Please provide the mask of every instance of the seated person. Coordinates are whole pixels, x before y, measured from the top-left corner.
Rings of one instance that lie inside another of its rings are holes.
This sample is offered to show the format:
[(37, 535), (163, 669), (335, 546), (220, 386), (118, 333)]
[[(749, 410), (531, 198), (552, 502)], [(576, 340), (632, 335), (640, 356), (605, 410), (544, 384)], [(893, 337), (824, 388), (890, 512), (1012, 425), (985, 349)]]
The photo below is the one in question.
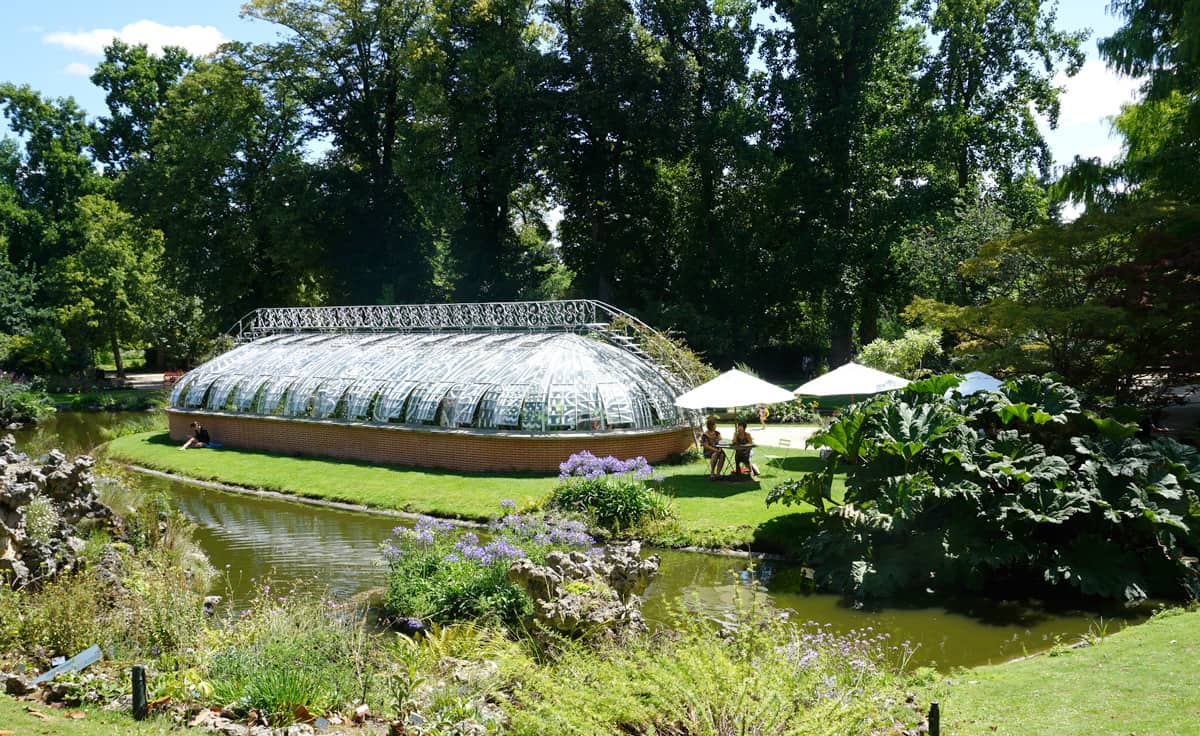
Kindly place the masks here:
[(721, 440), (721, 434), (716, 428), (716, 423), (714, 419), (708, 419), (706, 423), (706, 430), (701, 436), (701, 445), (704, 458), (709, 459), (710, 477), (714, 479), (720, 475), (726, 461), (725, 452), (716, 445)]
[(751, 462), (751, 456), (753, 445), (753, 439), (747, 431), (747, 423), (743, 420), (739, 420), (736, 425), (735, 431), (732, 442), (735, 452), (735, 473), (740, 473), (742, 464), (745, 464), (749, 470), (752, 477), (759, 474), (759, 469)]
[(189, 438), (180, 449), (181, 451), (193, 447), (203, 448), (209, 446), (212, 442), (211, 437), (207, 429), (198, 422), (194, 421), (189, 425), (193, 432), (193, 436)]

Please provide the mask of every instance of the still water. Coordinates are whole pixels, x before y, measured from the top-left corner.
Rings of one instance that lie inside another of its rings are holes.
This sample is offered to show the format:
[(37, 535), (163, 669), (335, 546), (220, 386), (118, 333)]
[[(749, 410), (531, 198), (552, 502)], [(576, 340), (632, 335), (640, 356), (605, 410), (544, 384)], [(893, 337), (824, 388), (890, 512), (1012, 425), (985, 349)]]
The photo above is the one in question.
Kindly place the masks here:
[[(785, 563), (663, 550), (661, 573), (648, 591), (645, 613), (651, 621), (663, 621), (672, 605), (682, 600), (696, 601), (705, 615), (717, 616), (760, 595), (793, 612), (793, 620), (810, 620), (840, 631), (869, 628), (917, 646), (913, 663), (946, 668), (1002, 661), (1076, 639), (1102, 625), (1111, 631), (1144, 618), (1144, 611), (1053, 611), (1027, 603), (968, 602), (945, 606), (856, 610), (836, 596), (806, 592), (801, 568)], [(135, 476), (132, 480), (148, 490), (164, 492), (184, 515), (195, 523), (198, 541), (221, 574), (213, 592), (227, 596), (235, 606), (246, 600), (264, 583), (347, 597), (384, 585), (384, 570), (378, 564), (380, 543), (401, 520), (391, 517), (325, 508), (287, 500), (234, 494), (149, 476)], [(165, 426), (160, 414), (99, 413), (95, 414), (61, 414), (32, 429), (17, 431), (20, 448), (33, 454), (57, 445), (69, 453), (84, 452), (120, 433)]]

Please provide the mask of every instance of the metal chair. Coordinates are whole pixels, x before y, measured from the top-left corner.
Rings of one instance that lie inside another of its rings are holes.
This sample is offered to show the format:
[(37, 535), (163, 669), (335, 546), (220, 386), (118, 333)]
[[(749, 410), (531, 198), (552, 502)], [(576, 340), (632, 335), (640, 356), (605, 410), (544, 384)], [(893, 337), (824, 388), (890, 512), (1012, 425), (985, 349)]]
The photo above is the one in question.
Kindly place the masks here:
[(782, 438), (777, 441), (777, 446), (785, 450), (785, 453), (781, 455), (775, 454), (770, 454), (766, 455), (768, 464), (770, 464), (781, 470), (783, 469), (783, 462), (790, 457), (791, 445), (791, 440), (788, 438)]

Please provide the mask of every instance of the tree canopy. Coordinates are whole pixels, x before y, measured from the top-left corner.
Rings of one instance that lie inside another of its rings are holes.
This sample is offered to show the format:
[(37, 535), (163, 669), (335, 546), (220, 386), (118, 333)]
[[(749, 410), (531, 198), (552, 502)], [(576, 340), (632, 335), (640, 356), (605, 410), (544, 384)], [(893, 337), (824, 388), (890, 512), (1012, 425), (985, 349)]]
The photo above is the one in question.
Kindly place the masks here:
[[(1036, 114), (1056, 123), (1060, 91), (1054, 79), (1079, 70), (1086, 30), (1061, 28), (1053, 0), (773, 0), (502, 0), (483, 4), (449, 0), (250, 0), (242, 13), (279, 27), (278, 40), (264, 44), (228, 43), (207, 58), (114, 41), (91, 79), (105, 94), (107, 111), (90, 121), (72, 100), (49, 100), (17, 80), (0, 85), (0, 105), (14, 138), (0, 142), (0, 278), (21, 280), (23, 295), (1, 329), (29, 344), (67, 344), (75, 368), (102, 346), (170, 343), (193, 359), (203, 342), (258, 306), (599, 297), (680, 335), (716, 364), (751, 361), (773, 376), (796, 377), (804, 356), (836, 366), (879, 338), (902, 339), (905, 316), (948, 330), (944, 345), (965, 368), (1076, 370), (1080, 386), (1121, 394), (1131, 372), (1184, 365), (1191, 354), (1173, 347), (1190, 329), (1169, 310), (1189, 312), (1194, 178), (1186, 174), (1195, 155), (1197, 57), (1191, 3), (1115, 2), (1127, 24), (1100, 46), (1116, 69), (1148, 78), (1144, 99), (1116, 120), (1128, 146), (1122, 162), (1079, 162), (1057, 183)], [(152, 265), (157, 289), (135, 308), (141, 319), (108, 323), (61, 307), (103, 241), (131, 258), (112, 267), (131, 275)], [(1093, 204), (1088, 216), (1065, 226), (1056, 215), (1063, 197)]]

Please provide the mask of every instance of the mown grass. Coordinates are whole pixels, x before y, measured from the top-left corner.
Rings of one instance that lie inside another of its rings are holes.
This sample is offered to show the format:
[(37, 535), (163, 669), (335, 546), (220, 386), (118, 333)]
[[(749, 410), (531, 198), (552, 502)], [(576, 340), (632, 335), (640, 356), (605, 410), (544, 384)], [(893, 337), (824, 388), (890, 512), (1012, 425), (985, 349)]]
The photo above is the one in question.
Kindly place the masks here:
[(1200, 611), (1184, 612), (1175, 609), (1090, 646), (1078, 649), (1057, 648), (1047, 655), (1016, 663), (966, 670), (945, 681), (942, 694), (943, 732), (960, 736), (1003, 734), (1011, 736), (1126, 736), (1130, 734), (1172, 736), (1200, 733), (1200, 667)]
[[(0, 693), (0, 732), (8, 731), (17, 736), (56, 736), (64, 734), (75, 736), (158, 736), (167, 734), (204, 733), (196, 729), (182, 729), (166, 717), (154, 717), (142, 722), (133, 721), (128, 713), (107, 712), (94, 707), (74, 708), (57, 708), (38, 703), (21, 701)], [(44, 718), (33, 714), (29, 708), (43, 714)], [(69, 717), (73, 713), (82, 713), (84, 717)]]
[[(189, 477), (297, 495), (451, 518), (485, 520), (497, 514), (501, 499), (541, 501), (558, 482), (554, 475), (509, 473), (481, 474), (377, 465), (363, 462), (298, 457), (230, 448), (181, 452), (165, 432), (147, 432), (116, 438), (105, 447), (110, 458)], [(779, 481), (817, 469), (819, 461), (815, 453), (793, 449), (781, 468), (766, 463), (766, 455), (784, 451), (760, 446), (756, 459), (764, 474), (754, 482), (712, 482), (707, 477), (707, 465), (701, 461), (683, 465), (660, 465), (655, 469), (664, 476), (663, 490), (674, 497), (678, 520), (650, 531), (651, 541), (673, 546), (746, 547), (788, 553), (803, 536), (807, 513), (796, 508), (765, 505), (766, 490)]]

